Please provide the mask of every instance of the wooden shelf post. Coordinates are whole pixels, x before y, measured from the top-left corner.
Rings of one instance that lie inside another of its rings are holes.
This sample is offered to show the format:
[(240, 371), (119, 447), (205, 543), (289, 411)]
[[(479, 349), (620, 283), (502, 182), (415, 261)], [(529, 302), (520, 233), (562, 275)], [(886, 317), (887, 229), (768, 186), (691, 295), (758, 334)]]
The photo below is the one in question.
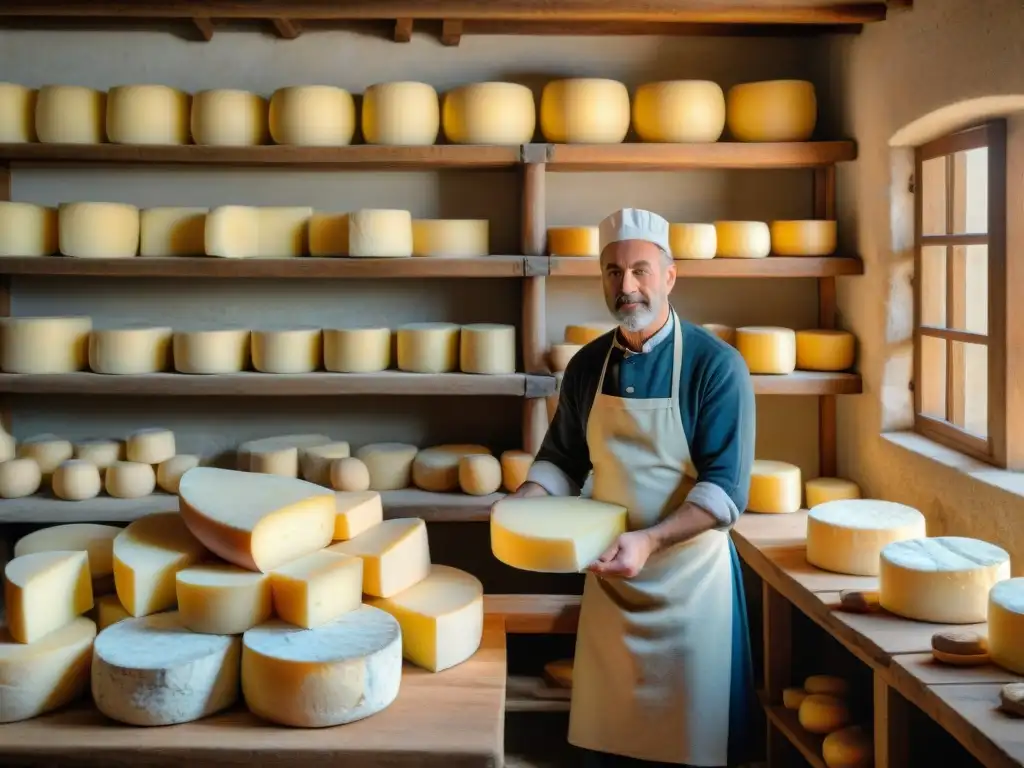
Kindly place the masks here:
[[(764, 705), (774, 706), (782, 704), (782, 692), (790, 683), (792, 672), (792, 604), (764, 580), (762, 587), (764, 670)], [(788, 766), (791, 753), (788, 740), (773, 723), (769, 721), (767, 750), (768, 768), (784, 768)]]
[[(835, 476), (837, 472), (837, 405), (835, 396), (826, 395), (819, 398), (819, 476), (828, 477)], [(834, 220), (836, 216), (835, 203), (836, 174), (834, 164), (815, 169), (813, 189), (814, 197), (814, 218)], [(835, 277), (823, 277), (818, 279), (818, 305), (819, 313), (818, 326), (823, 329), (831, 329), (835, 327), (836, 313), (836, 284)]]
[[(545, 183), (546, 167), (543, 156), (533, 157), (534, 150), (542, 152), (543, 147), (527, 146), (523, 148), (521, 224), (521, 239), (522, 251), (525, 256), (543, 256), (546, 248)], [(527, 276), (522, 280), (522, 341), (524, 369), (527, 373), (550, 375), (546, 359), (547, 346), (546, 317), (546, 279), (541, 276)], [(546, 401), (542, 398), (528, 398), (524, 400), (523, 429), (523, 450), (535, 455), (539, 449), (547, 429)]]

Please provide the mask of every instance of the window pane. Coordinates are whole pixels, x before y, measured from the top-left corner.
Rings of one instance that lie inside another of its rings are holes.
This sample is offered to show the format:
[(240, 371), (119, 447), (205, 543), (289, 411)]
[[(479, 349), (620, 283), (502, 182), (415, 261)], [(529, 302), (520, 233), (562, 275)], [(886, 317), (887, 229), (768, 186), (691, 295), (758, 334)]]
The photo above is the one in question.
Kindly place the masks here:
[(948, 159), (944, 156), (928, 159), (922, 163), (922, 176), (920, 190), (922, 197), (922, 235), (936, 235), (947, 234), (946, 221), (946, 164)]
[(950, 396), (952, 424), (980, 437), (987, 437), (988, 401), (988, 363), (987, 346), (953, 341), (950, 362), (951, 373), (950, 382)]
[(946, 327), (946, 277), (947, 273), (946, 262), (947, 246), (926, 246), (921, 248), (921, 267), (922, 271), (920, 296), (921, 304), (921, 325), (937, 327)]
[(988, 147), (982, 147), (953, 154), (953, 234), (978, 233), (987, 233), (988, 229), (987, 217), (988, 213)]
[(922, 335), (920, 352), (921, 358), (921, 381), (915, 385), (921, 387), (921, 414), (938, 419), (946, 420), (946, 340)]
[(953, 302), (950, 314), (950, 327), (976, 333), (987, 334), (988, 326), (988, 272), (987, 245), (952, 246), (953, 270)]

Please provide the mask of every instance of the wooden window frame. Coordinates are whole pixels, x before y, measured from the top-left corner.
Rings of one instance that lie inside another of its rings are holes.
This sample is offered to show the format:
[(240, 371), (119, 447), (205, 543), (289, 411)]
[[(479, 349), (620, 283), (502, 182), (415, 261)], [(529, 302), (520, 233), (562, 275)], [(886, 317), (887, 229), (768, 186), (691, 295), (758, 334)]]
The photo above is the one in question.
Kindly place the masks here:
[[(939, 138), (917, 148), (915, 156), (914, 380), (915, 430), (923, 436), (983, 461), (1003, 467), (1008, 466), (1007, 379), (1008, 354), (1007, 335), (1007, 126), (1003, 118)], [(955, 341), (987, 346), (987, 436), (983, 438), (958, 427), (951, 420), (955, 405), (953, 378), (954, 363), (953, 346)], [(981, 334), (953, 328), (948, 318), (954, 303), (952, 297), (957, 283), (956, 260), (951, 257), (951, 247), (987, 244), (987, 333)], [(954, 199), (953, 169), (955, 153), (987, 147), (987, 232), (983, 234), (952, 234)], [(925, 336), (946, 341), (946, 372), (945, 395), (947, 420), (941, 420), (922, 413), (922, 340)], [(922, 326), (923, 249), (932, 246), (946, 246), (946, 327)], [(923, 235), (923, 162), (946, 156), (946, 235)], [(1016, 354), (1024, 356), (1023, 349)]]

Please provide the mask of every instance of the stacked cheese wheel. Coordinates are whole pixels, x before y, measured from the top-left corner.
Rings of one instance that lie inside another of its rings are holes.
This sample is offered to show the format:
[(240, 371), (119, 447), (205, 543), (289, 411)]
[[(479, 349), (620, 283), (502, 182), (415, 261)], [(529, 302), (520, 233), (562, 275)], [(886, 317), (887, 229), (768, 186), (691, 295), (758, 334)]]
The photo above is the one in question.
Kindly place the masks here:
[(424, 521), (418, 518), (384, 520), (379, 493), (338, 494), (299, 479), (201, 467), (186, 472), (180, 483), (180, 511), (144, 516), (124, 529), (92, 525), (68, 525), (38, 531), (21, 540), (5, 570), (6, 624), (0, 637), (0, 666), (7, 684), (3, 722), (36, 717), (90, 691), (95, 705), (107, 717), (134, 726), (159, 726), (192, 721), (216, 714), (242, 699), (253, 713), (276, 724), (297, 727), (335, 726), (366, 718), (388, 707), (399, 694), (403, 658), (434, 673), (464, 662), (479, 648), (483, 623), (482, 584), (472, 575), (448, 566), (432, 565)]
[(550, 346), (548, 353), (549, 364), (554, 372), (559, 373), (564, 372), (573, 356), (587, 344), (614, 330), (617, 325), (613, 322), (591, 322), (593, 323), (570, 324), (565, 327), (562, 342), (555, 343)]
[(752, 374), (771, 375), (787, 375), (797, 370), (819, 372), (841, 372), (852, 368), (855, 358), (855, 337), (849, 331), (834, 329), (815, 329), (795, 331), (789, 328), (770, 326), (743, 326), (735, 329), (733, 341)]
[(807, 508), (813, 508), (826, 503), (849, 499), (860, 499), (860, 490), (854, 482), (840, 478), (814, 478), (802, 485), (802, 474), (799, 467), (789, 462), (761, 459), (755, 459), (752, 465), (748, 504), (747, 509), (752, 512), (771, 514), (795, 513), (801, 509), (801, 501), (805, 499)]
[(853, 724), (853, 712), (849, 701), (850, 687), (845, 679), (832, 675), (820, 674), (807, 677), (803, 686), (787, 688), (783, 691), (783, 704), (787, 709), (796, 710), (801, 727), (813, 734), (824, 737), (822, 744), (822, 756), (828, 768), (869, 768), (873, 763), (873, 737), (869, 727)]

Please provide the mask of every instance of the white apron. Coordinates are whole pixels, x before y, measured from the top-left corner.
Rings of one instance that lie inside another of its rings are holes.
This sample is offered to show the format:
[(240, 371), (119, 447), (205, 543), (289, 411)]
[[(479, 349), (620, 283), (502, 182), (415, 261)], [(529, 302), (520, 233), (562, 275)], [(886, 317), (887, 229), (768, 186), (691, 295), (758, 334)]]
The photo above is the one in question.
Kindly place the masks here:
[[(733, 568), (727, 532), (712, 530), (653, 555), (639, 574), (631, 579), (586, 575), (576, 646), (569, 732), (569, 743), (586, 749), (652, 761), (695, 766), (727, 766), (728, 758), (733, 622)], [(605, 360), (588, 423), (587, 440), (593, 467), (593, 498), (629, 508), (629, 530), (651, 527), (681, 505), (694, 481), (686, 475), (693, 472), (679, 405), (682, 340), (679, 318), (674, 316), (674, 347), (671, 397), (632, 400), (601, 394), (611, 352)]]

